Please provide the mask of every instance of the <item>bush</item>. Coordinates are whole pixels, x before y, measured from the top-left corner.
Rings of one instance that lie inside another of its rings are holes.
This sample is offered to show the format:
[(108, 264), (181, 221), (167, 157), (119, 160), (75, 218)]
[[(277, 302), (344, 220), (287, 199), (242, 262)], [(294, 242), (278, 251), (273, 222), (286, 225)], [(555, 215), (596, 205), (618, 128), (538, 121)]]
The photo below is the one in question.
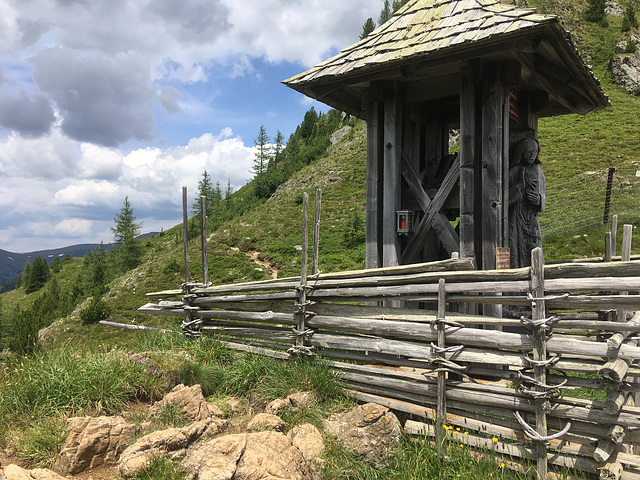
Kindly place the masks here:
[[(636, 17), (635, 10), (632, 5), (627, 5), (622, 21), (621, 31), (624, 32), (630, 31), (632, 27), (636, 29), (639, 27), (638, 21)], [(628, 46), (630, 42), (628, 40), (627, 45)], [(633, 53), (632, 51), (627, 53)]]
[(606, 17), (606, 0), (589, 0), (589, 5), (584, 14), (586, 20), (590, 22), (599, 24), (605, 28), (608, 24)]
[(80, 315), (82, 322), (86, 324), (97, 323), (102, 320), (105, 320), (110, 314), (110, 310), (108, 306), (104, 300), (98, 295), (94, 295), (91, 300), (88, 306), (81, 310)]
[(627, 53), (631, 54), (636, 53), (637, 49), (637, 46), (635, 42), (631, 40), (628, 40), (626, 44), (625, 51), (625, 53)]
[(343, 228), (343, 239), (344, 245), (348, 248), (353, 248), (365, 242), (366, 240), (366, 223), (364, 214), (357, 208), (354, 208), (345, 220)]

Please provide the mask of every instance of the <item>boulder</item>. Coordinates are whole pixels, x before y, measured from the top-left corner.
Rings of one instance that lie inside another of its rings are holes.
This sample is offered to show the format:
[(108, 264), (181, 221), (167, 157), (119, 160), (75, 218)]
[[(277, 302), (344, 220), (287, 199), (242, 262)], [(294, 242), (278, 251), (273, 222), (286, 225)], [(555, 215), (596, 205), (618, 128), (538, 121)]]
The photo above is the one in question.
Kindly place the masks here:
[(284, 408), (290, 408), (295, 411), (297, 409), (308, 406), (314, 401), (313, 393), (305, 391), (300, 392), (296, 392), (284, 398), (274, 400), (265, 407), (265, 412), (274, 415), (278, 415)]
[(190, 387), (180, 384), (175, 387), (161, 400), (154, 403), (149, 412), (151, 416), (157, 416), (166, 404), (171, 404), (181, 409), (183, 415), (187, 418), (193, 421), (200, 421), (205, 419), (212, 415), (221, 417), (225, 415), (220, 408), (212, 404), (208, 404), (202, 393), (201, 385), (194, 385)]
[(3, 468), (0, 468), (0, 479), (7, 480), (67, 480), (66, 478), (48, 469), (37, 468), (32, 470), (26, 470), (14, 464), (10, 464)]
[(222, 436), (209, 441), (200, 443), (194, 447), (182, 461), (181, 466), (191, 472), (191, 478), (201, 480), (273, 480), (278, 479), (301, 480), (316, 479), (317, 475), (308, 464), (300, 451), (292, 443), (290, 439), (280, 432), (261, 432), (236, 434)]
[(606, 12), (611, 15), (617, 17), (623, 17), (625, 12), (625, 9), (620, 4), (617, 0), (607, 0), (606, 5)]
[(298, 448), (307, 462), (319, 461), (319, 457), (324, 449), (325, 445), (323, 435), (314, 425), (307, 423), (292, 428), (287, 435), (292, 442), (294, 446)]
[(348, 134), (352, 127), (350, 126), (345, 126), (340, 129), (336, 131), (331, 135), (330, 140), (330, 146), (332, 147), (344, 139), (344, 137)]
[(385, 464), (387, 456), (399, 445), (401, 426), (397, 418), (388, 408), (373, 403), (369, 403), (364, 405), (360, 405), (343, 414), (335, 414), (323, 422), (325, 432), (337, 438), (344, 445), (346, 449), (376, 464)]
[(618, 55), (613, 58), (610, 64), (610, 68), (613, 82), (625, 89), (628, 93), (636, 96), (640, 95), (640, 55), (636, 54), (631, 54), (627, 55)]
[(136, 425), (127, 423), (121, 416), (107, 417), (76, 417), (68, 419), (68, 435), (61, 449), (53, 468), (64, 474), (73, 474), (105, 464), (114, 464), (120, 454), (137, 433)]
[(154, 456), (164, 456), (174, 459), (182, 458), (186, 453), (187, 448), (197, 440), (203, 437), (216, 435), (224, 430), (229, 423), (225, 420), (210, 417), (183, 428), (172, 428), (152, 433), (142, 437), (134, 444), (129, 447), (122, 453), (118, 466), (119, 473), (123, 476), (128, 477), (132, 476), (149, 463)]
[(266, 413), (262, 413), (257, 415), (251, 420), (247, 426), (247, 430), (252, 431), (260, 431), (269, 430), (280, 431), (280, 432), (284, 431), (285, 426), (285, 422), (278, 416)]

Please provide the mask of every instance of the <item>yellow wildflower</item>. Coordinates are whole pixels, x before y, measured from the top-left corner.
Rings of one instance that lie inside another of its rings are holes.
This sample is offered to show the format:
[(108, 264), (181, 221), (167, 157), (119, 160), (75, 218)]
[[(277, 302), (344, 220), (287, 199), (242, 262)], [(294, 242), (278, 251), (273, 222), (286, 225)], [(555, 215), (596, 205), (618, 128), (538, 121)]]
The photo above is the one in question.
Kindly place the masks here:
[(493, 437), (492, 440), (492, 441), (497, 442), (498, 442), (499, 439), (497, 437)]

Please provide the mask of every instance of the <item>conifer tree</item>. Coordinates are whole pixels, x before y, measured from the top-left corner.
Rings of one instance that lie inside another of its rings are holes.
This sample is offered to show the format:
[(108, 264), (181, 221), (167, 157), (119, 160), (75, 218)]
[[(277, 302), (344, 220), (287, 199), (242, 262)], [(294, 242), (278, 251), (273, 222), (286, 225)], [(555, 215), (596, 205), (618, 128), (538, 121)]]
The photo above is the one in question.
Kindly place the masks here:
[(192, 205), (192, 214), (200, 214), (200, 200), (201, 196), (206, 196), (207, 215), (209, 215), (213, 206), (215, 205), (214, 193), (214, 189), (211, 177), (206, 170), (204, 170), (201, 179), (198, 184), (198, 190), (193, 204)]
[(590, 22), (599, 24), (603, 26), (607, 26), (606, 17), (606, 0), (588, 0), (589, 4), (585, 12), (585, 19)]
[(142, 223), (136, 223), (136, 218), (132, 206), (126, 196), (122, 208), (114, 219), (115, 225), (111, 230), (114, 236), (114, 244), (117, 248), (116, 254), (118, 258), (120, 265), (126, 270), (134, 268), (139, 264), (142, 253), (142, 248), (139, 241), (136, 237), (140, 234)]
[(31, 293), (37, 291), (44, 286), (50, 275), (49, 265), (45, 259), (38, 256), (34, 260), (32, 265), (28, 283), (26, 283), (26, 293)]
[(260, 176), (266, 171), (270, 157), (270, 139), (263, 124), (260, 128), (258, 136), (254, 140), (254, 146), (256, 147), (256, 151), (254, 155), (254, 164), (252, 171), (256, 176)]
[(371, 33), (375, 30), (375, 23), (374, 23), (372, 18), (370, 17), (364, 23), (362, 31), (360, 35), (360, 40), (364, 39), (365, 38)]
[(378, 25), (381, 26), (385, 23), (391, 18), (392, 14), (391, 6), (390, 5), (389, 0), (385, 0), (383, 7), (380, 13), (378, 21)]
[(625, 8), (625, 13), (622, 20), (622, 24), (621, 31), (624, 32), (630, 31), (632, 27), (636, 29), (640, 27), (639, 26), (634, 7), (630, 4)]

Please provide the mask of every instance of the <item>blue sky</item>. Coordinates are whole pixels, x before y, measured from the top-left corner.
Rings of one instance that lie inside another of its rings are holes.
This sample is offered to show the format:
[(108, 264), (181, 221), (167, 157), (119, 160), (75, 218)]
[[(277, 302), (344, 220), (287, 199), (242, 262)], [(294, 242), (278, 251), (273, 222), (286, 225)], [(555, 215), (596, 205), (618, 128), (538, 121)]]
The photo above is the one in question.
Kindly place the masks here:
[(272, 137), (279, 129), (287, 139), (310, 106), (325, 112), (329, 108), (314, 102), (280, 84), (282, 80), (301, 72), (357, 41), (365, 19), (379, 15), (382, 0), (242, 0), (29, 0), (0, 0), (0, 249), (23, 253), (78, 243), (112, 241), (110, 226), (127, 195), (145, 231), (161, 230), (181, 222), (181, 188), (184, 184), (193, 195), (204, 169), (224, 186), (230, 179), (235, 190), (249, 180), (253, 154), (253, 142), (262, 124)]

